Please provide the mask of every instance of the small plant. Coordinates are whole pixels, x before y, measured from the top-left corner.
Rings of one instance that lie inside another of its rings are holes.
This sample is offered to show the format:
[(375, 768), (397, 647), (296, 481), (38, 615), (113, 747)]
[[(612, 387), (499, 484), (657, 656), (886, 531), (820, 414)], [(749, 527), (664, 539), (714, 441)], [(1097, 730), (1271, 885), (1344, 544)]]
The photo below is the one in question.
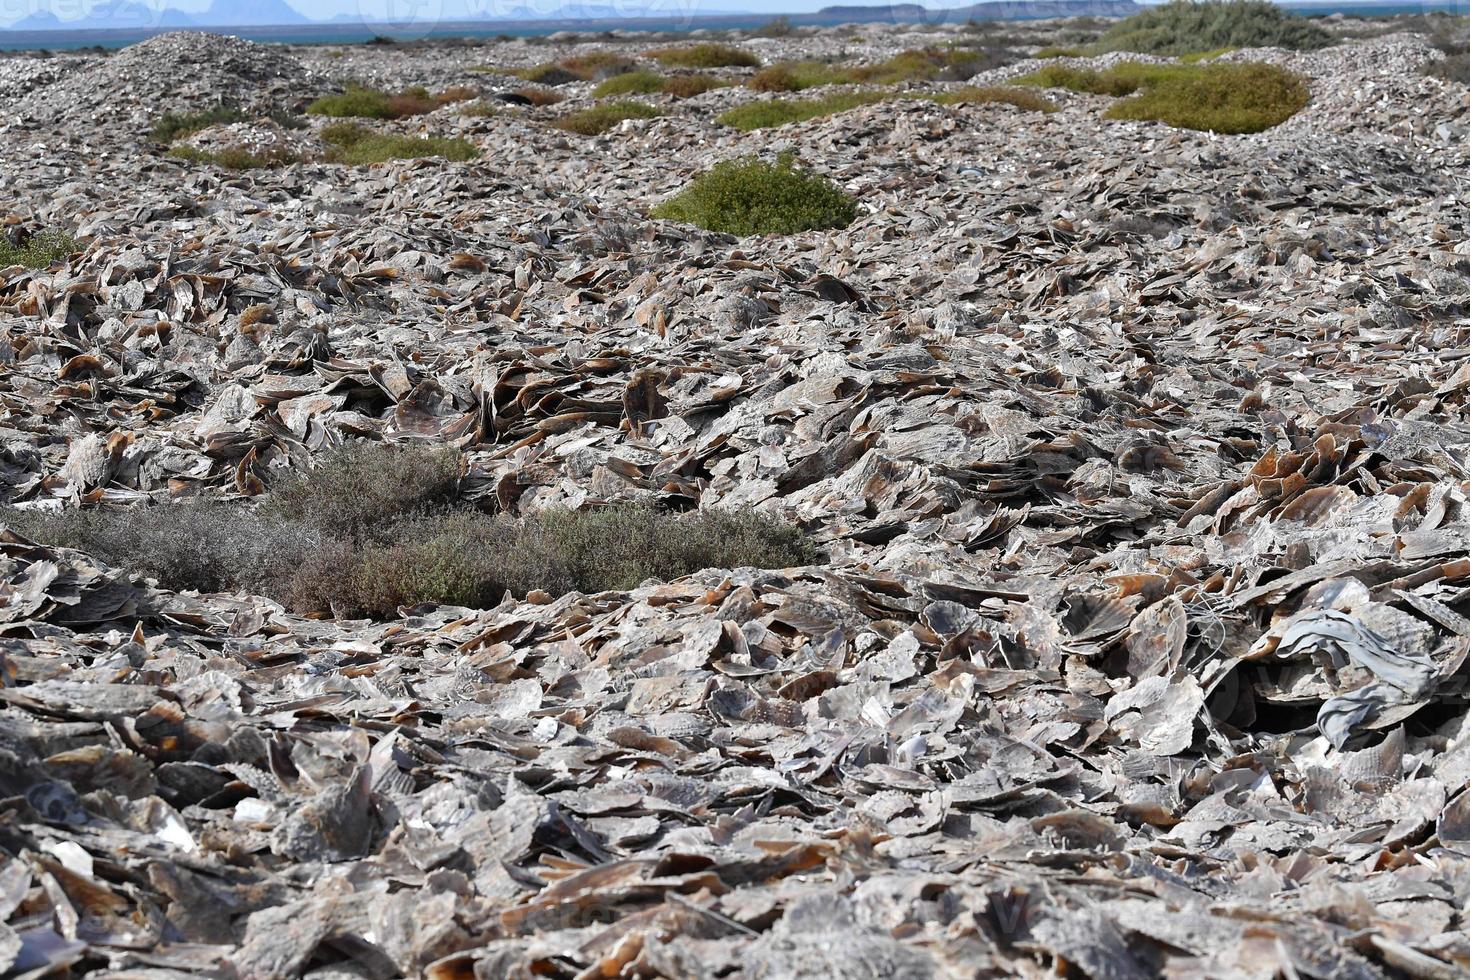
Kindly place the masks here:
[(872, 91), (841, 92), (824, 98), (800, 99), (775, 99), (749, 103), (731, 108), (717, 117), (719, 123), (744, 131), (773, 127), (822, 117), (882, 101), (885, 97), (884, 93)]
[(613, 52), (599, 51), (567, 58), (559, 62), (560, 67), (570, 72), (580, 79), (588, 81), (603, 79), (636, 70), (637, 66), (636, 61), (622, 54)]
[(1008, 86), (967, 86), (948, 91), (924, 95), (918, 97), (944, 105), (997, 103), (1011, 105), (1025, 110), (1048, 113), (1057, 111), (1057, 106), (1049, 100), (1032, 92)]
[(82, 550), (111, 565), (124, 567), (156, 579), (169, 589), (214, 592), (240, 587), (266, 592), (271, 583), (288, 581), (297, 562), (317, 546), (320, 537), (308, 525), (275, 523), (243, 508), (195, 500), (147, 507), (47, 510), (0, 508), (0, 522), (26, 537), (53, 546)]
[(851, 81), (859, 83), (890, 85), (913, 81), (964, 81), (983, 71), (1011, 64), (1016, 58), (1002, 49), (982, 48), (929, 48), (905, 50), (879, 64), (848, 69), (847, 74)]
[(377, 443), (348, 444), (324, 455), (310, 471), (294, 475), (273, 489), (265, 514), (276, 519), (304, 523), (329, 536), (360, 541), (379, 536), (395, 521), (412, 514), (443, 507), (455, 497), (459, 476), (459, 456), (454, 451), (399, 447)]
[(507, 69), (485, 66), (472, 70), (508, 74), (539, 85), (557, 86), (579, 81), (603, 80), (635, 71), (638, 67), (635, 61), (623, 55), (610, 52), (592, 52), (585, 54), (521, 69)]
[(647, 51), (646, 55), (669, 67), (679, 67), (695, 69), (708, 69), (724, 67), (760, 67), (761, 61), (756, 55), (741, 48), (722, 44), (702, 43), (697, 45), (668, 47)]
[(849, 83), (852, 79), (847, 71), (820, 61), (782, 62), (760, 70), (746, 82), (747, 86), (755, 91), (776, 92), (794, 92), (820, 86)]
[(1103, 33), (1096, 46), (1099, 51), (1126, 51), (1171, 56), (1223, 48), (1272, 47), (1300, 50), (1318, 49), (1333, 43), (1332, 34), (1306, 18), (1286, 11), (1268, 0), (1171, 0), (1160, 6), (1150, 8), (1116, 23)]
[(0, 238), (0, 268), (19, 266), (35, 269), (45, 268), (80, 250), (80, 245), (72, 236), (59, 230), (49, 229), (27, 234), (22, 229), (6, 228)]
[(344, 93), (321, 97), (309, 105), (306, 111), (310, 114), (339, 118), (399, 119), (430, 112), (445, 105), (474, 98), (477, 92), (467, 86), (456, 86), (434, 94), (420, 87), (406, 89), (396, 94), (391, 94), (365, 87), (349, 87)]
[(212, 126), (246, 121), (249, 117), (236, 106), (222, 103), (211, 108), (193, 114), (182, 114), (166, 113), (158, 119), (150, 130), (150, 134), (156, 142), (171, 143)]
[(553, 124), (556, 128), (586, 136), (599, 135), (608, 131), (626, 119), (651, 119), (663, 115), (657, 108), (641, 102), (626, 100), (596, 105), (562, 117)]
[(623, 95), (664, 93), (679, 98), (689, 98), (720, 87), (726, 87), (730, 83), (707, 74), (699, 73), (664, 76), (652, 71), (641, 70), (615, 76), (599, 84), (591, 93), (598, 98)]
[(694, 179), (683, 191), (651, 210), (654, 217), (697, 225), (707, 230), (743, 236), (761, 234), (792, 234), (804, 231), (843, 228), (855, 219), (857, 211), (854, 201), (830, 180), (794, 168), (790, 155), (783, 155), (773, 164), (750, 158), (723, 161)]
[(427, 603), (487, 607), (510, 593), (627, 590), (650, 578), (670, 579), (710, 567), (782, 568), (813, 563), (819, 553), (795, 526), (750, 512), (663, 513), (647, 506), (621, 505), (579, 512), (555, 511), (517, 520), (453, 507), (456, 457), (442, 450), (367, 445), (339, 449), (310, 472), (286, 481), (259, 507), (195, 500), (144, 507), (50, 511), (0, 507), (0, 525), (46, 545), (80, 549), (108, 563), (156, 578), (166, 589), (216, 591), (239, 589), (275, 598), (299, 612), (392, 617), (400, 607)]
[(782, 15), (774, 18), (765, 24), (751, 32), (751, 36), (767, 38), (779, 38), (786, 37), (792, 34), (794, 29), (789, 17)]
[(236, 170), (275, 168), (298, 162), (299, 156), (283, 148), (273, 148), (261, 153), (256, 153), (243, 146), (226, 147), (216, 151), (207, 151), (191, 146), (184, 145), (171, 148), (168, 156), (194, 163), (218, 166), (223, 169)]
[(653, 71), (640, 70), (620, 74), (607, 79), (596, 86), (592, 94), (597, 98), (638, 94), (650, 94), (662, 91), (666, 81), (665, 77)]
[(452, 162), (463, 162), (478, 156), (475, 147), (465, 140), (429, 137), (416, 137), (380, 132), (358, 124), (344, 122), (325, 126), (320, 134), (328, 148), (325, 158), (328, 162), (359, 165), (383, 162), (394, 159), (411, 159), (429, 157), (440, 157)]
[(734, 83), (703, 73), (692, 73), (669, 76), (664, 83), (663, 92), (679, 99), (691, 98), (715, 89), (727, 87)]

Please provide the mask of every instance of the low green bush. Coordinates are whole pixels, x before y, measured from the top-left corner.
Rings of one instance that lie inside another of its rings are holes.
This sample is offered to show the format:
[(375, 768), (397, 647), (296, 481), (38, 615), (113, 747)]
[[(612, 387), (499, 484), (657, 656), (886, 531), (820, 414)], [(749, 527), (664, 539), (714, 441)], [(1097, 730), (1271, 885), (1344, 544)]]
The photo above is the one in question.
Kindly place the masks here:
[(391, 617), (402, 607), (426, 603), (488, 607), (509, 593), (628, 590), (648, 579), (671, 579), (710, 567), (784, 568), (814, 563), (819, 553), (795, 526), (750, 512), (665, 513), (642, 505), (620, 505), (585, 511), (553, 511), (518, 520), (455, 507), (450, 479), (454, 456), (430, 450), (354, 447), (335, 455), (311, 472), (276, 489), (261, 508), (197, 500), (145, 507), (49, 511), (0, 507), (0, 525), (43, 544), (81, 550), (115, 566), (156, 578), (166, 589), (207, 591), (242, 590), (275, 598), (298, 612)]
[(1013, 63), (1018, 58), (1009, 51), (997, 48), (941, 47), (905, 50), (878, 64), (848, 69), (846, 73), (849, 80), (856, 83), (889, 85), (918, 81), (964, 81), (983, 71)]
[(59, 230), (47, 229), (27, 235), (11, 232), (16, 235), (15, 240), (0, 233), (0, 268), (19, 266), (36, 269), (45, 268), (80, 250), (80, 244), (70, 235)]
[(304, 523), (329, 536), (361, 540), (382, 534), (396, 521), (408, 515), (441, 508), (453, 500), (458, 490), (460, 456), (452, 450), (402, 447), (379, 443), (352, 443), (321, 455), (312, 469), (287, 478), (274, 487), (262, 513), (278, 521)]
[(222, 103), (208, 109), (195, 113), (184, 114), (166, 113), (155, 122), (150, 131), (151, 138), (162, 143), (171, 143), (212, 126), (246, 121), (249, 117), (236, 106)]
[(607, 132), (626, 119), (652, 119), (663, 115), (658, 109), (645, 103), (627, 100), (596, 105), (561, 117), (553, 124), (556, 128), (586, 136), (598, 135)]
[(479, 153), (472, 144), (462, 139), (427, 137), (415, 137), (377, 131), (355, 123), (336, 123), (323, 127), (320, 134), (328, 146), (325, 158), (328, 162), (359, 165), (383, 162), (394, 159), (411, 159), (429, 157), (440, 157), (452, 162), (463, 162), (474, 158)]
[(1038, 50), (1032, 57), (1036, 59), (1070, 58), (1083, 57), (1085, 52), (1077, 48), (1050, 46)]
[(718, 88), (728, 87), (734, 83), (708, 74), (700, 73), (689, 73), (670, 76), (664, 81), (663, 92), (679, 99), (691, 98)]
[(1049, 113), (1057, 111), (1057, 106), (1049, 100), (1031, 91), (1009, 86), (967, 86), (952, 90), (916, 96), (942, 105), (995, 103), (1011, 105), (1025, 110)]
[(490, 72), (509, 75), (541, 85), (557, 86), (579, 81), (603, 80), (638, 70), (637, 62), (627, 56), (611, 52), (592, 52), (587, 54), (541, 64), (526, 68), (503, 68), (491, 66), (480, 66), (470, 70), (480, 72)]
[(703, 43), (690, 46), (674, 46), (645, 51), (646, 56), (658, 61), (665, 66), (698, 69), (707, 69), (725, 67), (760, 67), (761, 61), (756, 55), (741, 48), (723, 44)]
[(1175, 127), (1229, 134), (1260, 132), (1280, 124), (1306, 106), (1310, 98), (1308, 87), (1300, 77), (1274, 66), (1256, 63), (1210, 63), (1144, 87), (1140, 93), (1115, 103), (1104, 116), (1111, 119), (1159, 121)]
[(617, 75), (607, 79), (596, 86), (592, 93), (595, 98), (624, 95), (657, 93), (662, 91), (666, 81), (665, 77), (656, 72), (645, 70), (638, 70)]
[(1324, 47), (1334, 42), (1331, 34), (1311, 20), (1287, 11), (1268, 0), (1172, 0), (1162, 5), (1150, 8), (1116, 23), (1103, 33), (1096, 46), (1098, 51), (1125, 51), (1170, 56), (1227, 48), (1276, 47), (1294, 50), (1310, 50)]
[(193, 146), (181, 145), (170, 149), (168, 156), (194, 163), (217, 166), (229, 170), (270, 169), (288, 165), (299, 161), (298, 155), (282, 149), (257, 153), (240, 146), (226, 147), (216, 151), (206, 151)]
[(1103, 71), (1048, 63), (1034, 73), (1015, 79), (1018, 84), (1070, 90), (1116, 97), (1134, 96), (1114, 104), (1105, 115), (1106, 119), (1159, 120), (1176, 127), (1232, 134), (1258, 132), (1281, 123), (1305, 106), (1311, 96), (1304, 80), (1282, 68), (1260, 63), (1215, 62), (1196, 64), (1122, 62)]
[(717, 117), (717, 122), (744, 131), (773, 127), (822, 117), (882, 101), (886, 97), (885, 93), (873, 91), (840, 92), (823, 98), (795, 99), (774, 99), (748, 103), (728, 109)]
[(651, 210), (654, 217), (696, 225), (707, 230), (737, 235), (782, 234), (847, 227), (857, 215), (856, 203), (829, 179), (797, 169), (787, 154), (770, 164), (751, 157), (724, 161), (694, 179), (686, 189)]
[(821, 61), (800, 61), (779, 63), (763, 69), (750, 78), (746, 84), (752, 90), (770, 92), (793, 92), (826, 85), (845, 84), (852, 80), (847, 70)]

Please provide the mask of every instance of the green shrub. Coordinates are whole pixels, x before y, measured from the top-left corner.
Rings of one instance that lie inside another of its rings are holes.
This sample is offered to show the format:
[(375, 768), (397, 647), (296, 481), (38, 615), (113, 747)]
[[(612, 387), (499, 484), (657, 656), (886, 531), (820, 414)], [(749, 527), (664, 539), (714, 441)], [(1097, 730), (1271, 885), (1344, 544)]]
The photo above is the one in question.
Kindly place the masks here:
[(521, 69), (510, 69), (481, 66), (472, 71), (492, 72), (509, 75), (542, 85), (556, 86), (578, 81), (590, 81), (610, 78), (636, 71), (638, 67), (636, 61), (623, 55), (610, 52), (594, 52)]
[(592, 94), (597, 98), (635, 94), (650, 94), (662, 91), (666, 81), (665, 77), (655, 72), (644, 70), (639, 70), (616, 75), (602, 82), (595, 87)]
[(553, 124), (556, 128), (586, 136), (598, 135), (607, 132), (626, 119), (650, 119), (659, 117), (662, 113), (654, 107), (638, 101), (618, 101), (596, 105), (562, 117)]
[(1025, 110), (1049, 113), (1057, 111), (1057, 106), (1049, 100), (1032, 92), (1008, 86), (967, 86), (948, 91), (923, 95), (918, 97), (944, 105), (998, 103), (1011, 105)]
[(1155, 120), (1176, 127), (1230, 134), (1259, 132), (1284, 122), (1307, 104), (1310, 96), (1306, 83), (1298, 76), (1274, 66), (1256, 63), (1210, 63), (1189, 74), (1181, 74), (1145, 87), (1141, 93), (1115, 103), (1105, 115), (1110, 119)]
[(1151, 64), (1124, 62), (1101, 71), (1056, 64), (1046, 65), (1034, 73), (1015, 79), (1016, 83), (1120, 97), (1135, 96), (1112, 105), (1105, 118), (1161, 121), (1177, 127), (1232, 134), (1258, 132), (1281, 123), (1305, 106), (1311, 97), (1304, 79), (1277, 67), (1260, 63)]
[(213, 592), (241, 587), (271, 595), (292, 576), (296, 564), (319, 545), (320, 537), (309, 525), (271, 521), (246, 508), (195, 500), (148, 507), (47, 511), (0, 508), (0, 522), (23, 536), (51, 546), (79, 549), (113, 566), (128, 569), (156, 579), (167, 589)]
[(80, 250), (78, 241), (67, 233), (53, 229), (47, 229), (13, 240), (0, 234), (0, 268), (19, 266), (35, 269), (45, 268)]
[(724, 44), (703, 43), (690, 46), (673, 46), (647, 51), (646, 55), (669, 67), (679, 67), (695, 69), (707, 69), (725, 67), (759, 67), (761, 63), (757, 55), (740, 48)]
[(379, 536), (402, 517), (443, 507), (455, 498), (459, 476), (459, 456), (453, 451), (394, 446), (380, 443), (350, 443), (323, 455), (310, 471), (293, 475), (272, 489), (264, 514), (276, 520), (306, 524), (328, 537), (362, 540)]
[(1288, 12), (1268, 0), (1172, 0), (1164, 5), (1145, 10), (1113, 25), (1100, 38), (1096, 48), (1102, 51), (1126, 51), (1171, 56), (1230, 47), (1277, 47), (1295, 50), (1319, 49), (1333, 43), (1332, 35), (1308, 19)]
[(213, 591), (239, 589), (275, 598), (301, 613), (394, 616), (399, 607), (428, 603), (488, 607), (507, 593), (627, 590), (650, 578), (671, 579), (710, 567), (782, 568), (813, 563), (819, 553), (795, 526), (749, 512), (664, 513), (645, 506), (621, 505), (580, 512), (555, 511), (521, 520), (447, 508), (452, 455), (441, 451), (360, 446), (335, 454), (309, 473), (284, 485), (260, 508), (196, 500), (145, 507), (51, 511), (0, 508), (0, 524), (44, 545), (80, 549), (112, 565), (154, 577), (167, 589)]
[(411, 159), (427, 157), (441, 157), (452, 162), (463, 162), (478, 156), (475, 147), (466, 140), (428, 137), (414, 137), (376, 131), (356, 123), (336, 123), (323, 127), (320, 134), (329, 147), (325, 156), (327, 162), (359, 165), (383, 162), (394, 159)]
[(195, 163), (217, 166), (223, 169), (234, 170), (273, 168), (284, 166), (299, 161), (298, 155), (284, 149), (274, 149), (257, 154), (242, 146), (226, 147), (216, 151), (208, 151), (185, 145), (172, 148), (168, 155), (175, 158)]
[(914, 81), (964, 81), (983, 71), (1013, 63), (1017, 58), (1005, 49), (954, 47), (949, 48), (930, 47), (904, 51), (878, 64), (849, 69), (846, 73), (851, 82), (890, 85)]
[(730, 86), (732, 82), (702, 73), (690, 73), (670, 76), (664, 81), (663, 92), (679, 99), (691, 98), (712, 90)]
[(1049, 46), (1038, 50), (1032, 57), (1036, 59), (1070, 58), (1083, 57), (1084, 53), (1080, 49), (1065, 47)]
[(789, 17), (782, 15), (774, 18), (758, 28), (750, 32), (751, 36), (767, 38), (779, 38), (789, 36), (794, 30)]
[(776, 92), (792, 92), (820, 86), (847, 83), (851, 81), (848, 71), (823, 62), (814, 61), (780, 63), (761, 70), (747, 81), (747, 86), (757, 91)]
[(573, 74), (579, 79), (588, 81), (608, 78), (635, 70), (638, 66), (635, 60), (622, 54), (611, 52), (592, 52), (587, 54), (566, 58), (558, 63), (559, 67)]
[(719, 123), (744, 131), (773, 127), (822, 117), (882, 101), (885, 97), (884, 93), (871, 91), (837, 93), (823, 98), (801, 99), (775, 99), (749, 103), (731, 108), (717, 117)]
[(1155, 84), (1177, 76), (1194, 74), (1201, 70), (1167, 63), (1154, 64), (1135, 62), (1123, 62), (1104, 70), (1099, 70), (1060, 64), (1048, 64), (1033, 72), (1013, 79), (1014, 84), (1047, 88), (1062, 88), (1078, 92), (1119, 97), (1133, 94), (1149, 84)]
[(743, 236), (759, 234), (791, 234), (805, 231), (847, 227), (857, 214), (854, 201), (828, 179), (795, 169), (789, 155), (784, 155), (773, 164), (749, 158), (724, 161), (694, 179), (683, 191), (653, 209), (652, 216), (696, 225), (708, 230)]
[(171, 143), (194, 133), (213, 126), (246, 121), (249, 117), (236, 106), (223, 103), (197, 113), (185, 114), (166, 113), (156, 121), (150, 131), (151, 138), (162, 143)]
[(456, 86), (434, 94), (420, 87), (406, 89), (396, 94), (390, 94), (379, 90), (354, 86), (339, 94), (321, 97), (310, 104), (306, 110), (310, 114), (339, 118), (398, 119), (430, 112), (445, 105), (474, 98), (476, 94), (474, 90), (464, 86)]

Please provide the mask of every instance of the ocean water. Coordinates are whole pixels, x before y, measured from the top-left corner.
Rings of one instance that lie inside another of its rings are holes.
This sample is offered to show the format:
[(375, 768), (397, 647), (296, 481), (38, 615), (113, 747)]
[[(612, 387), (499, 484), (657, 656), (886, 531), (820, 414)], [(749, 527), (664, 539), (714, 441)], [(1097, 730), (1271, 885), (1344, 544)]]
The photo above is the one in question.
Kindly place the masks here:
[[(359, 44), (381, 36), (405, 41), (429, 38), (460, 38), (485, 39), (501, 36), (544, 36), (560, 31), (592, 33), (621, 29), (656, 32), (686, 32), (699, 29), (749, 29), (768, 23), (774, 15), (764, 14), (522, 21), (425, 22), (401, 24), (357, 23), (331, 23), (269, 27), (223, 27), (211, 29), (261, 42), (303, 44)], [(133, 29), (24, 31), (0, 30), (0, 51), (62, 51), (95, 48), (117, 48), (132, 44), (170, 29), (161, 27), (141, 27)], [(1325, 16), (1336, 13), (1364, 16), (1441, 12), (1470, 16), (1470, 0), (1429, 0), (1405, 3), (1337, 2), (1328, 0), (1309, 0), (1281, 5), (1305, 16)], [(808, 13), (791, 15), (792, 22), (801, 25), (835, 26), (855, 20), (849, 15), (837, 17)], [(945, 22), (946, 10), (930, 9), (929, 22)]]

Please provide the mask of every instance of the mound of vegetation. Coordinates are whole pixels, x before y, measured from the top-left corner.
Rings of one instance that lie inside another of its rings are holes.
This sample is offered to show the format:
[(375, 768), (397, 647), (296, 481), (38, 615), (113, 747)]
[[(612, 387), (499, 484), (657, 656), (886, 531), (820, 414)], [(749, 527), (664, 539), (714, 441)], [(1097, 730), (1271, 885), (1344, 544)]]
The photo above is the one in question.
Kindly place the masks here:
[(596, 81), (635, 71), (638, 67), (636, 61), (624, 55), (611, 52), (592, 52), (587, 54), (565, 58), (559, 61), (540, 64), (529, 68), (509, 69), (484, 66), (472, 70), (507, 74), (540, 85), (557, 86), (579, 81)]
[(843, 228), (853, 221), (857, 212), (855, 202), (829, 179), (797, 169), (789, 154), (783, 154), (774, 164), (751, 158), (727, 160), (695, 178), (683, 191), (651, 210), (654, 217), (692, 224), (708, 230), (741, 236), (763, 234), (792, 234), (804, 231)]
[(371, 445), (338, 450), (303, 477), (286, 482), (259, 508), (200, 500), (142, 508), (45, 511), (0, 508), (0, 524), (47, 545), (80, 549), (112, 565), (139, 572), (174, 590), (243, 590), (272, 597), (298, 612), (391, 617), (402, 607), (428, 603), (486, 607), (507, 593), (627, 590), (650, 578), (671, 579), (709, 567), (789, 567), (814, 562), (817, 552), (794, 526), (749, 512), (663, 513), (646, 506), (624, 505), (580, 512), (556, 511), (518, 520), (455, 507), (459, 459), (448, 452)]
[(631, 100), (623, 100), (593, 106), (561, 117), (553, 124), (556, 128), (586, 136), (599, 135), (608, 131), (626, 119), (652, 119), (662, 115), (660, 110), (645, 103)]
[(1049, 100), (1033, 92), (1008, 86), (967, 86), (952, 90), (924, 95), (918, 97), (944, 105), (993, 103), (1011, 105), (1025, 110), (1049, 113), (1057, 111), (1057, 106)]
[(1335, 40), (1326, 30), (1304, 17), (1290, 13), (1268, 0), (1171, 0), (1166, 4), (1145, 10), (1117, 23), (1103, 33), (1095, 48), (1102, 51), (1126, 51), (1171, 56), (1225, 48), (1276, 47), (1294, 50), (1312, 50), (1327, 46)]
[(463, 162), (478, 156), (475, 147), (466, 140), (428, 137), (415, 137), (377, 131), (356, 123), (336, 123), (323, 128), (320, 135), (328, 145), (327, 162), (357, 165), (383, 162), (394, 159), (410, 159), (428, 157), (441, 157), (452, 162)]
[(744, 49), (724, 44), (702, 43), (690, 46), (673, 46), (647, 51), (646, 55), (666, 66), (696, 69), (708, 69), (724, 67), (760, 67), (761, 61), (756, 55)]
[(238, 170), (279, 168), (299, 161), (299, 157), (290, 151), (279, 148), (257, 153), (243, 146), (226, 147), (215, 151), (209, 151), (182, 144), (171, 149), (168, 156), (194, 163), (217, 166), (223, 169)]
[(921, 49), (909, 49), (875, 65), (854, 67), (846, 71), (847, 79), (856, 83), (890, 85), (914, 81), (965, 81), (982, 71), (1005, 66), (1017, 60), (1014, 54), (1001, 48), (929, 47)]
[(629, 95), (663, 93), (679, 98), (688, 98), (718, 88), (727, 86), (731, 83), (703, 73), (681, 74), (665, 76), (653, 71), (641, 70), (615, 76), (600, 83), (593, 91), (594, 98)]
[(886, 97), (885, 93), (873, 91), (854, 91), (838, 93), (820, 98), (794, 99), (775, 99), (748, 103), (728, 109), (716, 118), (719, 123), (743, 131), (767, 128), (823, 117), (881, 101)]
[(27, 234), (17, 229), (5, 229), (5, 234), (0, 234), (0, 268), (19, 266), (36, 269), (44, 268), (80, 250), (80, 246), (75, 238), (59, 230), (49, 229)]
[(1256, 63), (1232, 64), (1206, 64), (1195, 74), (1182, 74), (1145, 88), (1138, 95), (1121, 100), (1109, 109), (1106, 118), (1159, 121), (1175, 127), (1229, 134), (1260, 132), (1280, 124), (1307, 105), (1311, 96), (1306, 83), (1298, 76), (1274, 66)]
[(851, 79), (847, 70), (824, 62), (816, 61), (781, 62), (761, 70), (747, 81), (747, 86), (757, 91), (776, 92), (793, 92), (826, 85), (849, 83)]
[(474, 98), (477, 93), (469, 87), (457, 86), (432, 94), (422, 87), (415, 87), (393, 94), (370, 88), (354, 86), (339, 94), (319, 98), (308, 106), (307, 113), (338, 118), (398, 119), (430, 112), (445, 105)]
[(1152, 64), (1124, 62), (1102, 71), (1052, 64), (1015, 81), (1019, 83), (1127, 98), (1114, 104), (1105, 115), (1108, 119), (1157, 120), (1176, 127), (1232, 134), (1259, 132), (1284, 122), (1307, 104), (1311, 96), (1304, 79), (1279, 67), (1260, 63)]

